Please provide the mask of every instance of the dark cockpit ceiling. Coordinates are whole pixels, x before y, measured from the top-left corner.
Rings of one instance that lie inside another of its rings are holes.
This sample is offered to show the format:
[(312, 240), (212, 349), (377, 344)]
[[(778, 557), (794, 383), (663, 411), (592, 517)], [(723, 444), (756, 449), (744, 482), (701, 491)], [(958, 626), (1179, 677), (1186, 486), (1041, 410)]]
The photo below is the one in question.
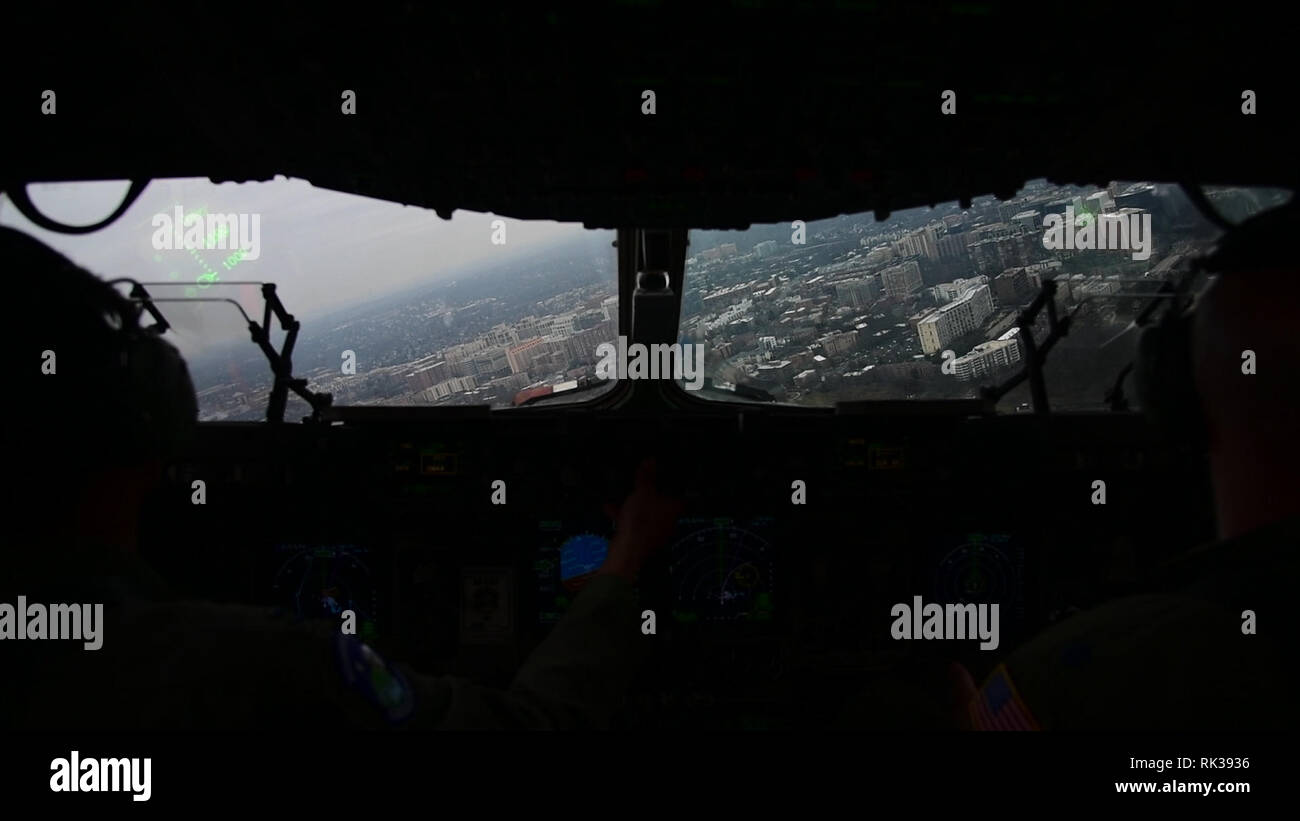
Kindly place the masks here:
[[(1241, 7), (1211, 16), (1141, 5), (1033, 6), (993, 2), (931, 4), (735, 2), (700, 8), (652, 1), (571, 7), (549, 4), (469, 10), (411, 4), (338, 22), (265, 11), (238, 23), (214, 20), (201, 6), (170, 8), (163, 25), (128, 12), (56, 26), (59, 37), (21, 39), (0, 83), (7, 111), (31, 111), (6, 121), (10, 182), (205, 176), (217, 182), (296, 177), (321, 187), (433, 209), (447, 218), (458, 208), (517, 218), (583, 222), (590, 227), (738, 228), (752, 224), (896, 210), (990, 194), (1008, 197), (1030, 178), (1085, 185), (1132, 179), (1295, 187), (1300, 168), (1294, 161), (1296, 93), (1276, 31)], [(41, 116), (38, 95), (48, 88), (61, 91), (58, 116)], [(340, 115), (341, 94), (356, 92), (357, 116)], [(1257, 116), (1242, 115), (1242, 94), (1249, 89), (1259, 102)], [(941, 114), (944, 91), (955, 91), (956, 114)], [(655, 92), (655, 114), (642, 113), (645, 91)]]

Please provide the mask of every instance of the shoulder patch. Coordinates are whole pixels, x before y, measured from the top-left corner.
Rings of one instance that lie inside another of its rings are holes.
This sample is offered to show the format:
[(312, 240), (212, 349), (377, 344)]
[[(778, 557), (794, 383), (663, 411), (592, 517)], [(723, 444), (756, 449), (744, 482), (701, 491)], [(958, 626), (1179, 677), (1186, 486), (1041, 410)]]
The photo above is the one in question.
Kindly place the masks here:
[(357, 693), (381, 711), (387, 721), (395, 724), (404, 721), (413, 714), (414, 698), (410, 687), (400, 672), (389, 666), (379, 654), (354, 636), (337, 634), (335, 638), (335, 654), (340, 674), (346, 686)]
[(1005, 666), (1000, 664), (991, 674), (970, 704), (970, 720), (972, 729), (986, 731), (1036, 731), (1042, 729), (1019, 695)]

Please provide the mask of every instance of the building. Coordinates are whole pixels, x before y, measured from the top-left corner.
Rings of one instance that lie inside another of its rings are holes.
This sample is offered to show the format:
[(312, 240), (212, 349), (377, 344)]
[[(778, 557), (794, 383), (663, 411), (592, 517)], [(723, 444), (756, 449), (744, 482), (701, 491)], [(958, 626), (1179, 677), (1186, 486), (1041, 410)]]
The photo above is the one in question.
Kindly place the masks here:
[(894, 253), (891, 247), (887, 244), (882, 244), (875, 247), (863, 257), (863, 263), (868, 266), (881, 265), (894, 260)]
[(927, 225), (916, 232), (921, 245), (921, 254), (930, 260), (939, 260), (938, 243), (939, 235), (937, 225)]
[(1028, 233), (1033, 233), (1039, 230), (1043, 224), (1043, 219), (1041, 213), (1035, 210), (1025, 210), (1014, 215), (1011, 219), (1012, 224), (1017, 225), (1024, 231)]
[(412, 391), (420, 391), (431, 387), (435, 384), (448, 378), (451, 374), (446, 361), (441, 361), (420, 365), (405, 375), (408, 389)]
[(838, 356), (853, 350), (857, 343), (857, 330), (845, 332), (835, 332), (822, 337), (818, 341), (822, 344), (823, 350), (828, 357)]
[(601, 343), (612, 342), (616, 339), (616, 320), (608, 320), (588, 329), (582, 330), (565, 339), (563, 343), (569, 361), (579, 363), (594, 363), (597, 359), (596, 350)]
[(790, 362), (786, 359), (758, 365), (752, 377), (766, 386), (780, 383), (793, 376), (794, 372)]
[(506, 354), (508, 367), (512, 373), (526, 373), (532, 366), (535, 359), (545, 354), (546, 350), (546, 344), (542, 338), (538, 337), (515, 345), (507, 349)]
[(874, 303), (880, 294), (880, 287), (875, 275), (863, 278), (848, 280), (835, 284), (836, 302), (841, 305), (857, 308), (864, 308)]
[(994, 296), (998, 304), (1005, 305), (1024, 305), (1031, 301), (1038, 290), (1034, 277), (1029, 273), (1025, 267), (1017, 267), (1008, 269), (994, 278), (991, 284)]
[(996, 239), (991, 238), (977, 241), (968, 245), (967, 250), (971, 261), (978, 272), (987, 273), (1006, 268), (1001, 263), (1000, 256), (998, 252)]
[(447, 397), (453, 394), (473, 390), (478, 386), (476, 380), (472, 375), (463, 377), (453, 377), (436, 384), (420, 393), (426, 401), (436, 401)]
[(531, 381), (527, 374), (523, 373), (512, 374), (494, 379), (488, 383), (483, 387), (494, 389), (501, 393), (512, 396), (517, 392), (528, 386)]
[(937, 311), (937, 307), (926, 307), (908, 318), (907, 322), (912, 331), (916, 331), (919, 323), (927, 317), (933, 314)]
[(894, 255), (903, 258), (914, 256), (919, 256), (921, 252), (918, 239), (914, 235), (908, 234), (901, 238), (890, 243), (891, 249)]
[(968, 246), (968, 234), (962, 233), (958, 234), (949, 234), (938, 238), (937, 243), (939, 259), (950, 261), (963, 261), (969, 257)]
[(462, 375), (471, 375), (485, 380), (490, 377), (502, 375), (510, 370), (507, 355), (508, 348), (504, 346), (494, 346), (486, 349), (474, 356), (470, 363), (471, 373)]
[(552, 335), (568, 336), (573, 334), (577, 329), (575, 325), (576, 314), (568, 313), (554, 317), (544, 331), (543, 336)]
[(934, 286), (931, 290), (937, 301), (944, 303), (953, 301), (972, 288), (989, 283), (989, 278), (983, 274), (972, 278), (961, 278)]
[(717, 311), (729, 305), (745, 299), (753, 291), (753, 283), (746, 282), (721, 288), (701, 297), (701, 302), (704, 309), (708, 311)]
[(776, 241), (768, 241), (760, 242), (755, 245), (753, 249), (754, 254), (762, 259), (776, 254), (778, 250), (778, 245)]
[(939, 258), (938, 243), (938, 235), (936, 226), (927, 226), (907, 234), (890, 244), (892, 251), (900, 258), (923, 256), (929, 259), (934, 260)]
[[(859, 269), (865, 269), (867, 266), (864, 258), (859, 258), (855, 256), (850, 256), (850, 258), (833, 263), (818, 266), (815, 270), (818, 275), (834, 274), (848, 272), (852, 272)], [(809, 284), (812, 284), (811, 279)]]
[(515, 344), (520, 341), (517, 330), (504, 324), (498, 324), (489, 331), (484, 334), (482, 338), (489, 344), (493, 346), (507, 346)]
[(1022, 267), (1032, 264), (1042, 253), (1042, 236), (1037, 233), (1016, 233), (990, 237), (971, 244), (968, 249), (971, 260), (979, 273), (989, 275), (1014, 267)]
[(900, 264), (883, 269), (879, 274), (882, 287), (887, 296), (898, 298), (904, 297), (921, 287), (922, 281), (919, 265), (915, 260), (909, 260)]
[(918, 323), (917, 331), (923, 351), (927, 354), (933, 354), (943, 350), (950, 341), (977, 329), (993, 312), (994, 308), (990, 289), (986, 284), (965, 291), (962, 296), (942, 307)]
[(601, 303), (601, 311), (605, 321), (618, 320), (618, 296), (613, 296), (604, 299)]
[(1110, 193), (1106, 190), (1102, 190), (1089, 195), (1084, 200), (1084, 208), (1089, 212), (1095, 214), (1108, 212), (1115, 209), (1115, 202)]
[(953, 373), (959, 381), (968, 381), (988, 375), (1000, 369), (1021, 361), (1022, 351), (1018, 336), (1019, 328), (1013, 328), (995, 340), (982, 343), (966, 354), (952, 361)]

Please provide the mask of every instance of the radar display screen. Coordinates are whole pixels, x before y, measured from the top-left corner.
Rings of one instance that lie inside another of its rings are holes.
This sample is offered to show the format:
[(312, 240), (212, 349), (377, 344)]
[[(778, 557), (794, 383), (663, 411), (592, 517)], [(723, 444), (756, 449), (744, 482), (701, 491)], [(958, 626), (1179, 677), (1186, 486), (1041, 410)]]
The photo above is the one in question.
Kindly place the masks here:
[(950, 542), (937, 552), (937, 565), (932, 594), (940, 601), (955, 603), (1000, 604), (1004, 636), (1015, 636), (1024, 619), (1024, 551), (1016, 538), (1005, 532), (977, 532), (965, 532), (960, 538)]
[(671, 549), (670, 574), (675, 594), (674, 617), (680, 623), (707, 622), (770, 622), (774, 615), (773, 549), (768, 537), (773, 525), (770, 516), (746, 519), (720, 518), (686, 518), (679, 521), (677, 538)]

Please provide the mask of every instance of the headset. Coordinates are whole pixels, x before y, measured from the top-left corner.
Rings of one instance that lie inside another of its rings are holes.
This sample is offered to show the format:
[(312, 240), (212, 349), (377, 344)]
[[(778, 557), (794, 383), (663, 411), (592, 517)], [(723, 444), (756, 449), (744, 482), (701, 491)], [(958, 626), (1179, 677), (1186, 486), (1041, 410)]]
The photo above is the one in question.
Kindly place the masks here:
[(126, 312), (118, 332), (117, 367), (108, 374), (108, 382), (116, 387), (113, 393), (115, 414), (111, 421), (121, 426), (123, 443), (128, 447), (142, 448), (147, 455), (162, 457), (172, 454), (189, 438), (198, 417), (197, 397), (187, 365), (177, 349), (161, 337), (161, 332), (139, 325), (140, 307), (112, 292)]
[[(177, 349), (161, 337), (162, 326), (142, 327), (142, 307), (103, 281), (36, 239), (13, 229), (0, 227), (0, 266), (8, 271), (6, 286), (17, 297), (11, 305), (11, 324), (18, 325), (20, 348), (34, 348), (40, 359), (24, 363), (33, 378), (26, 397), (38, 418), (32, 419), (35, 428), (48, 430), (52, 423), (88, 428), (93, 440), (76, 446), (82, 458), (106, 456), (115, 461), (168, 457), (188, 438), (198, 417), (197, 399), (187, 366)], [(60, 455), (57, 441), (35, 442), (48, 455)], [(53, 351), (51, 373), (47, 372), (46, 351)]]
[(1249, 276), (1250, 272), (1281, 264), (1296, 265), (1294, 239), (1300, 232), (1300, 207), (1294, 194), (1287, 204), (1251, 218), (1238, 225), (1226, 225), (1227, 231), (1210, 254), (1194, 263), (1193, 270), (1176, 285), (1168, 306), (1156, 322), (1144, 327), (1139, 338), (1134, 367), (1135, 390), (1142, 410), (1156, 426), (1175, 441), (1199, 448), (1206, 446), (1207, 428), (1200, 394), (1196, 388), (1193, 357), (1193, 326), (1195, 307), (1189, 293), (1191, 284), (1200, 273), (1222, 276)]

